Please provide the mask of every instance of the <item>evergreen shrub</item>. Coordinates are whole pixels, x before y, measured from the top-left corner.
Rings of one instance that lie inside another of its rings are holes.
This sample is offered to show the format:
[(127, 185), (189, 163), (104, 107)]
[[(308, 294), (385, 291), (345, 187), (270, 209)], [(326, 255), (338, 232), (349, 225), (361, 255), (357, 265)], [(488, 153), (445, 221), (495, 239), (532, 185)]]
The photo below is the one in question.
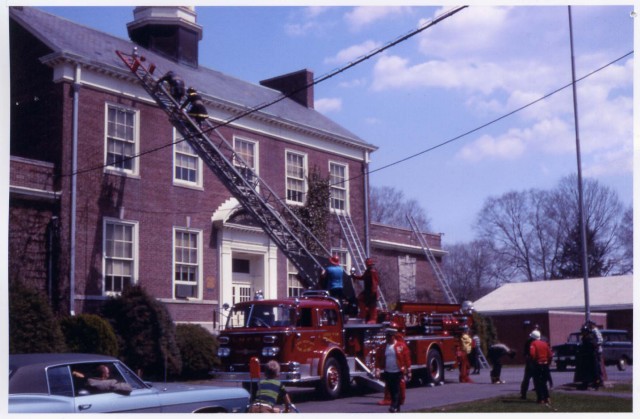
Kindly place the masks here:
[(217, 354), (218, 343), (216, 338), (202, 326), (193, 324), (178, 324), (176, 327), (176, 340), (180, 351), (182, 362), (182, 373), (181, 377), (184, 379), (203, 379), (209, 377), (209, 373), (214, 365), (219, 364), (219, 360)]
[(26, 286), (18, 281), (11, 281), (9, 288), (9, 353), (18, 353), (59, 352), (64, 352), (66, 347), (63, 335), (59, 323), (52, 310), (48, 300), (42, 293)]
[(61, 319), (60, 323), (66, 342), (68, 352), (90, 353), (101, 354), (118, 357), (118, 342), (114, 330), (108, 321), (95, 314), (81, 314), (76, 316), (71, 316)]

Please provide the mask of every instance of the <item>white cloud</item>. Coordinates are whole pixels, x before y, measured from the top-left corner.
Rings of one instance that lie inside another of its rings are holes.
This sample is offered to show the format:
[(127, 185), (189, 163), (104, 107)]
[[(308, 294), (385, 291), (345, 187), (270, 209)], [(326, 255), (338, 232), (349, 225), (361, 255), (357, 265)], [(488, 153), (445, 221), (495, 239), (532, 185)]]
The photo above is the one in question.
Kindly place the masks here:
[(398, 15), (410, 13), (411, 8), (409, 7), (363, 6), (361, 7), (355, 7), (352, 11), (347, 13), (344, 17), (347, 23), (353, 31), (359, 31), (364, 27), (370, 25), (375, 22), (386, 18), (393, 15)]
[(316, 110), (322, 113), (339, 112), (342, 108), (342, 99), (338, 98), (324, 98), (315, 100), (314, 106)]
[(380, 47), (380, 44), (371, 40), (368, 40), (360, 44), (351, 46), (340, 51), (336, 55), (332, 57), (327, 58), (324, 60), (325, 64), (345, 64), (353, 61), (365, 55), (375, 49)]
[(495, 138), (488, 135), (484, 135), (471, 144), (462, 148), (458, 154), (461, 159), (474, 162), (482, 160), (486, 158), (509, 159), (514, 159), (520, 157), (524, 152), (526, 148), (523, 139), (515, 129), (514, 131), (507, 133), (500, 137)]

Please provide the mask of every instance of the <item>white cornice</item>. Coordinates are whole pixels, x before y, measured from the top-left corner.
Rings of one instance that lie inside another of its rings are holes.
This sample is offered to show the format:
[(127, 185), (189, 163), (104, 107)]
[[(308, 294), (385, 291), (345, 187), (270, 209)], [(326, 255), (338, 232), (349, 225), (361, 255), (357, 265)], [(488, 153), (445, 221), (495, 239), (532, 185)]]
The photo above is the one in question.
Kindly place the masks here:
[[(230, 124), (242, 129), (267, 136), (276, 137), (281, 140), (291, 143), (304, 145), (319, 150), (329, 150), (345, 157), (361, 161), (365, 161), (369, 153), (379, 148), (363, 143), (357, 143), (341, 135), (321, 130), (260, 111), (255, 111)], [(83, 71), (79, 83), (99, 90), (132, 98), (151, 104), (155, 102), (139, 84), (134, 76), (120, 68), (86, 60), (85, 58), (68, 52), (58, 52), (41, 57), (41, 62), (54, 69), (54, 82), (75, 82), (75, 67), (79, 65)], [(201, 94), (207, 106), (210, 117), (218, 123), (224, 122), (237, 117), (248, 112), (251, 108), (203, 93)]]

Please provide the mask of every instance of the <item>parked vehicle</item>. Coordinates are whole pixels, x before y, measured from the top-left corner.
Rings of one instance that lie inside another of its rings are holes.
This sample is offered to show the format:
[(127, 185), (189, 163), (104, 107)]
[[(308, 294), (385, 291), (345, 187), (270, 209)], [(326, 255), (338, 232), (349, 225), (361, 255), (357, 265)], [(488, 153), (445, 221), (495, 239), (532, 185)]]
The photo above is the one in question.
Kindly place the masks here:
[[(164, 384), (153, 385), (142, 381), (131, 369), (115, 358), (101, 355), (65, 353), (63, 354), (19, 354), (9, 355), (9, 390), (8, 409), (9, 413), (94, 413), (117, 412), (206, 413), (222, 413), (245, 412), (249, 402), (249, 393), (241, 388), (198, 385)], [(108, 390), (94, 386), (89, 377), (96, 377), (96, 371), (107, 366), (111, 378), (117, 385)]]
[[(628, 333), (626, 330), (610, 329), (600, 330), (603, 338), (603, 348), (602, 356), (606, 365), (617, 365), (619, 370), (625, 370), (627, 365), (633, 363), (633, 345)], [(576, 366), (576, 355), (580, 341), (581, 332), (576, 332), (569, 335), (566, 343), (553, 346), (554, 360), (556, 367), (559, 371), (564, 371), (568, 366)]]
[(277, 360), (281, 366), (280, 379), (289, 386), (316, 386), (323, 397), (331, 399), (343, 394), (352, 380), (381, 389), (381, 383), (372, 377), (376, 349), (383, 343), (385, 322), (396, 322), (405, 332), (404, 339), (411, 352), (413, 378), (431, 385), (444, 383), (445, 367), (454, 368), (456, 363), (455, 348), (460, 344), (459, 337), (464, 326), (470, 326), (471, 318), (462, 312), (459, 304), (430, 304), (398, 302), (393, 312), (382, 312), (378, 323), (368, 324), (356, 319), (344, 320), (338, 301), (328, 296), (325, 291), (311, 291), (298, 298), (247, 301), (236, 304), (230, 312), (226, 327), (220, 332), (218, 354), (221, 359), (221, 368), (213, 373), (217, 379), (240, 382), (248, 389), (251, 385), (250, 365), (254, 357), (262, 367), (270, 360)]

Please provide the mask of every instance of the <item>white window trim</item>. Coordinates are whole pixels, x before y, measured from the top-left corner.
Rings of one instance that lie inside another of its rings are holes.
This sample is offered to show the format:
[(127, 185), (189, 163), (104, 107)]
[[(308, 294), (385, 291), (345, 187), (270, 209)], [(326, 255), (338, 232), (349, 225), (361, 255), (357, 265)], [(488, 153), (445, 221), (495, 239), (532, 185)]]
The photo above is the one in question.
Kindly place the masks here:
[(104, 150), (103, 154), (104, 170), (107, 173), (135, 177), (139, 177), (140, 169), (140, 161), (139, 157), (133, 158), (133, 170), (125, 169), (120, 169), (107, 164), (108, 146), (108, 132), (109, 108), (117, 108), (125, 111), (134, 113), (134, 155), (139, 156), (140, 150), (140, 111), (137, 109), (106, 101), (104, 111), (104, 137), (103, 142)]
[(345, 271), (345, 272), (349, 272), (350, 267), (352, 266), (350, 253), (348, 249), (340, 247), (332, 247), (330, 251), (331, 255), (342, 254), (346, 255), (345, 256), (344, 264), (339, 265), (342, 266)]
[(176, 257), (175, 251), (176, 247), (175, 239), (176, 237), (176, 232), (180, 232), (193, 233), (197, 234), (197, 244), (198, 248), (197, 261), (197, 270), (198, 276), (197, 287), (198, 291), (196, 299), (201, 300), (203, 299), (203, 289), (204, 285), (203, 274), (203, 232), (201, 229), (197, 229), (182, 227), (173, 227), (172, 234), (172, 269), (171, 273), (172, 297), (174, 299), (185, 300), (182, 298), (177, 298), (175, 294), (175, 286), (177, 282), (175, 279)]
[[(331, 172), (331, 165), (338, 165), (344, 167), (345, 171), (345, 180), (344, 185), (345, 197), (345, 206), (344, 210), (340, 210), (332, 208), (330, 203), (330, 210), (335, 213), (346, 214), (350, 214), (350, 190), (349, 185), (350, 187), (349, 176), (349, 165), (341, 162), (331, 160), (328, 162), (329, 176)], [(330, 188), (334, 188), (331, 185)]]
[(102, 245), (102, 296), (117, 296), (121, 294), (119, 292), (107, 291), (105, 290), (106, 286), (106, 241), (107, 237), (106, 230), (108, 224), (115, 224), (128, 225), (133, 227), (133, 250), (132, 261), (133, 259), (132, 285), (138, 284), (139, 278), (139, 225), (138, 221), (131, 221), (108, 217), (103, 217)]
[(253, 171), (259, 176), (260, 171), (259, 146), (259, 142), (255, 140), (248, 138), (240, 136), (234, 136), (232, 146), (235, 153), (236, 151), (236, 140), (254, 144), (254, 164)]
[[(303, 206), (306, 201), (306, 196), (308, 192), (308, 154), (300, 151), (289, 149), (285, 149), (284, 163), (285, 163), (284, 167), (285, 183), (284, 181), (286, 203), (292, 205), (296, 205)], [(290, 153), (295, 154), (303, 157), (303, 186), (303, 194), (304, 198), (302, 202), (288, 200), (288, 165), (287, 167), (288, 162), (287, 155)]]
[(175, 175), (176, 163), (176, 156), (178, 152), (177, 148), (177, 144), (178, 140), (182, 138), (177, 130), (173, 127), (173, 136), (174, 140), (173, 144), (172, 165), (172, 179), (173, 185), (177, 186), (200, 189), (201, 191), (203, 188), (203, 161), (197, 154), (194, 149), (194, 153), (197, 160), (197, 177), (195, 182), (192, 182), (181, 179), (177, 179)]

